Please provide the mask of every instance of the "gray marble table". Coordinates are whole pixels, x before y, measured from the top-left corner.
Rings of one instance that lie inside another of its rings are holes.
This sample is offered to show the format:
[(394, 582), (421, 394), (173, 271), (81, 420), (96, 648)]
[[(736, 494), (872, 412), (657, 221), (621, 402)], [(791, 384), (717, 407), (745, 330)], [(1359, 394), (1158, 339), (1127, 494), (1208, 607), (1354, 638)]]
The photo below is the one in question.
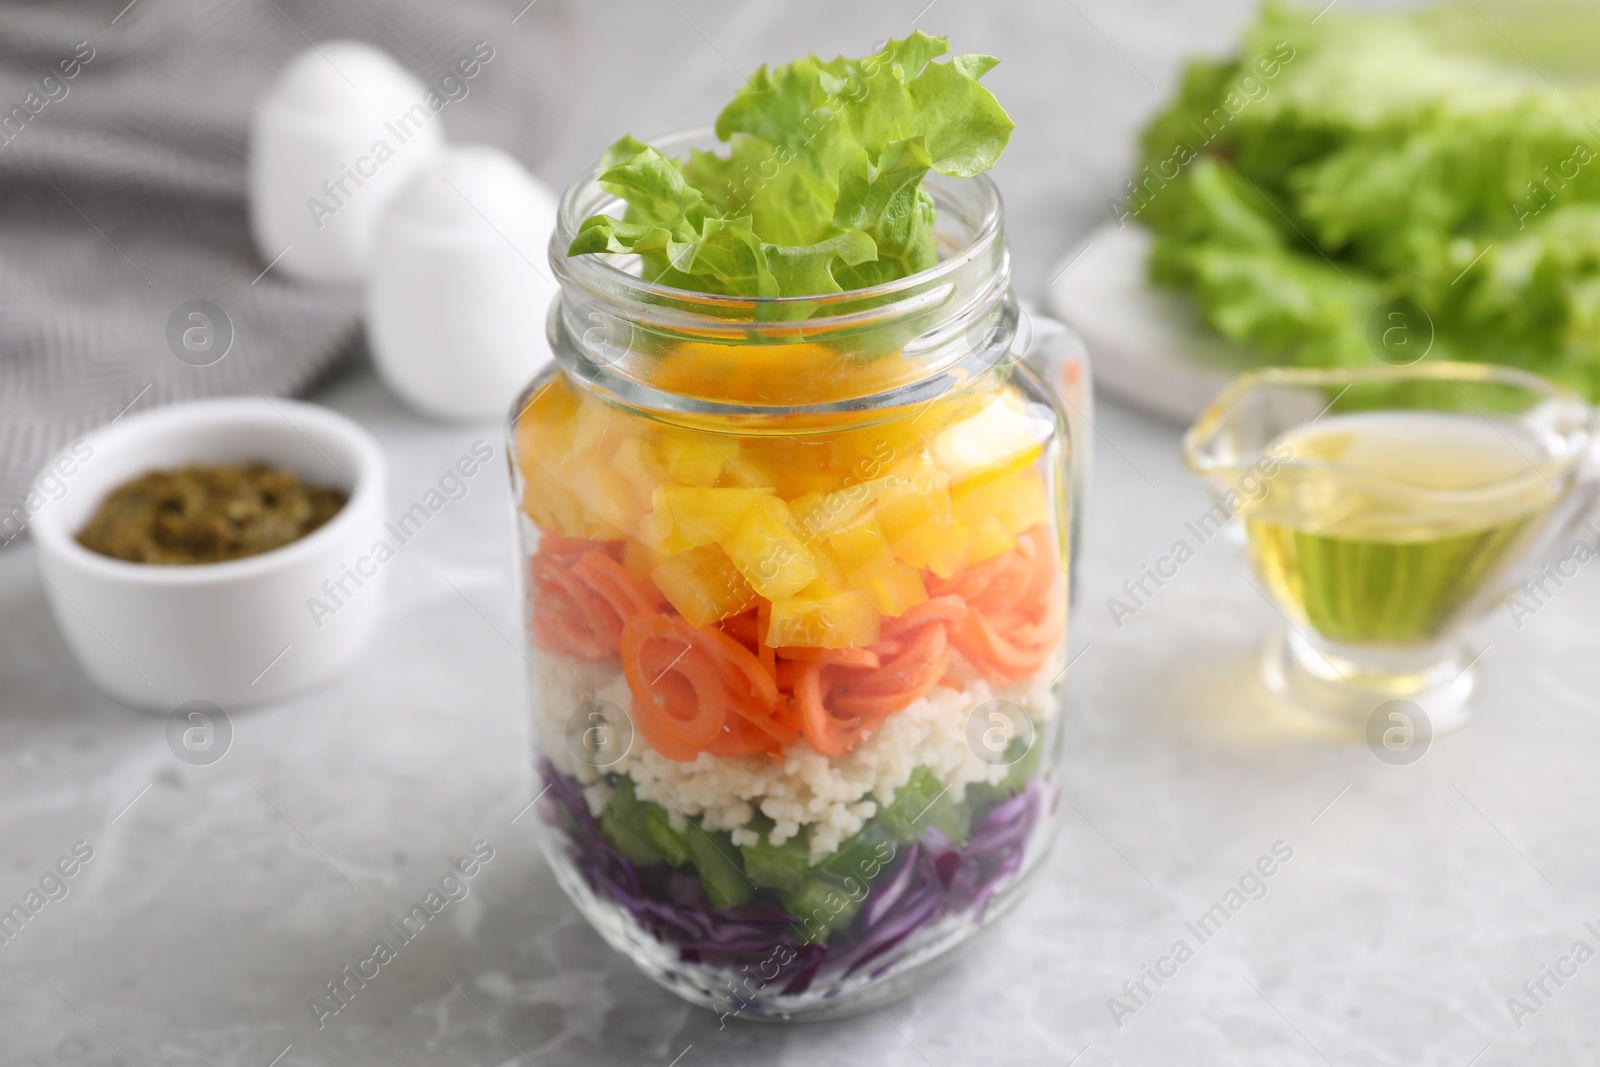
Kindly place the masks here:
[[(1585, 571), (1518, 631), (1505, 616), (1481, 627), (1485, 687), (1479, 719), (1408, 767), (1383, 764), (1364, 746), (1313, 740), (1275, 716), (1252, 676), (1252, 655), (1280, 619), (1249, 587), (1233, 546), (1215, 540), (1119, 629), (1104, 602), (1207, 506), (1176, 460), (1176, 430), (1108, 405), (1101, 409), (1095, 516), (1077, 611), (1063, 790), (1073, 806), (1031, 896), (955, 969), (909, 1002), (849, 1022), (787, 1028), (719, 1022), (656, 989), (601, 943), (562, 896), (518, 815), (531, 796), (505, 485), (482, 478), (395, 559), (388, 616), (367, 655), (331, 687), (281, 705), (235, 714), (232, 750), (213, 766), (186, 766), (167, 748), (163, 720), (118, 707), (84, 680), (49, 621), (30, 546), (0, 554), (0, 904), (13, 903), (80, 839), (95, 851), (68, 888), (0, 951), (0, 1064), (213, 1064), (264, 1067), (291, 1044), (279, 1067), (344, 1064), (669, 1064), (795, 1063), (980, 1063), (1115, 1064), (1469, 1064), (1574, 1064), (1594, 1055), (1600, 967), (1584, 967), (1517, 1029), (1505, 1001), (1565, 954), (1600, 914), (1595, 814), (1600, 805), (1596, 579)], [(499, 446), (497, 426), (445, 429), (417, 421), (359, 369), (319, 396), (375, 430), (394, 462), (393, 500), (412, 500), (478, 438)], [(479, 839), (495, 850), (471, 891), (320, 1031), (306, 1001), (367, 952), (378, 931)], [(1275, 846), (1292, 853), (1255, 899), (1202, 945), (1187, 928)], [(1182, 938), (1195, 956), (1138, 1004), (1123, 991)]]
[[(532, 796), (505, 485), (482, 477), (396, 558), (386, 620), (367, 654), (332, 686), (284, 704), (236, 714), (230, 751), (212, 766), (185, 765), (166, 746), (163, 721), (118, 706), (88, 685), (49, 620), (30, 545), (0, 551), (0, 905), (10, 906), (81, 840), (94, 856), (0, 954), (0, 1065), (10, 1067), (426, 1065), (795, 1064), (1365, 1065), (1566, 1067), (1600, 1059), (1600, 962), (1557, 984), (1544, 976), (1581, 941), (1600, 949), (1600, 774), (1600, 604), (1588, 569), (1520, 629), (1502, 615), (1475, 631), (1485, 681), (1478, 719), (1407, 767), (1382, 763), (1366, 747), (1312, 739), (1276, 716), (1252, 674), (1255, 651), (1281, 621), (1250, 587), (1235, 549), (1210, 543), (1135, 616), (1114, 622), (1105, 601), (1167, 549), (1207, 502), (1176, 461), (1177, 430), (1105, 403), (1098, 413), (1094, 511), (1075, 620), (1066, 753), (1059, 779), (1072, 807), (1030, 897), (952, 970), (909, 1001), (842, 1023), (783, 1028), (718, 1020), (658, 990), (607, 949), (563, 898), (519, 815)], [(1002, 170), (1025, 294), (1038, 295), (1051, 261), (1101, 217), (1139, 121), (1169, 86), (1181, 54), (1224, 46), (1248, 11), (1246, 2), (1003, 4), (942, 0), (917, 23), (1008, 59), (994, 75), (1025, 129)], [(710, 3), (565, 6), (546, 0), (537, 17), (583, 23), (592, 39), (621, 36), (619, 71), (658, 48), (676, 64), (651, 87), (597, 70), (586, 125), (540, 163), (555, 181), (622, 128), (663, 129), (699, 120), (754, 64), (804, 48), (852, 51), (908, 26), (922, 4), (752, 4), (720, 17)], [(392, 459), (392, 501), (413, 500), (479, 438), (500, 447), (498, 426), (442, 428), (411, 416), (359, 365), (314, 397), (372, 428)], [(495, 850), (468, 897), (420, 935), (320, 1031), (306, 1001), (369, 951), (381, 922), (398, 914), (479, 840)], [(1289, 857), (1224, 927), (1201, 943), (1187, 928), (1275, 847)], [(1159, 988), (1144, 974), (1182, 938), (1195, 952)], [(1513, 1020), (1507, 999), (1544, 980), (1537, 1013)]]

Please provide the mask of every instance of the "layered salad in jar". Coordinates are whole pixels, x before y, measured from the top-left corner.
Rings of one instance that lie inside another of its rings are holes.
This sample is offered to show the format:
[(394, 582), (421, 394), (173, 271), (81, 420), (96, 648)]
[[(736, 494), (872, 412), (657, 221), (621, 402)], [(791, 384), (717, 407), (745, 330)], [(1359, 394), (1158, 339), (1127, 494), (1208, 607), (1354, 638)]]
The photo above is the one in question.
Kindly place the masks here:
[[(1052, 760), (1065, 659), (1065, 448), (1059, 415), (1026, 370), (1000, 364), (927, 398), (828, 414), (774, 414), (772, 392), (822, 399), (844, 358), (856, 393), (902, 354), (843, 352), (800, 331), (741, 345), (677, 339), (650, 350), (652, 383), (683, 395), (763, 399), (762, 418), (652, 411), (617, 401), (560, 371), (537, 380), (520, 402), (513, 426), (541, 801), (558, 876), (603, 935), (692, 1000), (774, 1017), (933, 959), (999, 911), (1020, 874), (1041, 855), (1054, 793), (1040, 780)], [(994, 61), (969, 55), (938, 63), (945, 42), (918, 34), (863, 60), (805, 60), (756, 75), (718, 122), (731, 158), (696, 152), (685, 162), (626, 138), (609, 154), (599, 179), (628, 209), (584, 222), (569, 253), (629, 256), (642, 277), (688, 291), (756, 297), (814, 296), (872, 287), (938, 264), (927, 172), (970, 176), (992, 165), (1012, 127), (978, 80)], [(720, 179), (754, 158), (774, 174), (738, 218)], [(822, 106), (830, 117), (820, 131), (790, 130), (773, 116)], [(792, 228), (783, 246), (761, 235), (764, 210)], [(804, 228), (807, 195), (832, 202), (823, 222)]]

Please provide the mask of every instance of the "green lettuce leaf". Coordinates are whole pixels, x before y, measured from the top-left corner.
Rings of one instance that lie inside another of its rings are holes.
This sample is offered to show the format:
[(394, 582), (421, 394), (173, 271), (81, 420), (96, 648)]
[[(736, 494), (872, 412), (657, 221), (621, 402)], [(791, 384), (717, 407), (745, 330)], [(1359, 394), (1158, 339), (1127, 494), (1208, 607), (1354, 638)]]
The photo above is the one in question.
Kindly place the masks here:
[(1600, 123), (1600, 80), (1593, 57), (1600, 48), (1600, 9), (1586, 0), (1479, 0), (1404, 11), (1363, 11), (1273, 0), (1248, 30), (1234, 59), (1191, 63), (1173, 100), (1144, 133), (1142, 166), (1112, 206), (1119, 220), (1142, 222), (1156, 233), (1152, 279), (1191, 292), (1209, 325), (1279, 361), (1316, 365), (1372, 362), (1366, 322), (1390, 298), (1415, 300), (1433, 321), (1437, 337), (1430, 357), (1509, 363), (1541, 371), (1600, 400)]
[[(604, 156), (600, 184), (627, 204), (621, 218), (601, 214), (584, 221), (568, 254), (638, 254), (643, 277), (679, 288), (708, 293), (758, 297), (818, 296), (894, 281), (935, 265), (936, 207), (922, 183), (929, 172), (969, 177), (994, 167), (1015, 126), (980, 79), (997, 64), (991, 56), (964, 55), (936, 63), (949, 50), (946, 40), (916, 32), (865, 58), (824, 61), (812, 56), (756, 72), (717, 118), (716, 134), (729, 147), (726, 155), (696, 150), (685, 160), (673, 159), (629, 136), (614, 144)], [(807, 314), (803, 302), (784, 315)]]

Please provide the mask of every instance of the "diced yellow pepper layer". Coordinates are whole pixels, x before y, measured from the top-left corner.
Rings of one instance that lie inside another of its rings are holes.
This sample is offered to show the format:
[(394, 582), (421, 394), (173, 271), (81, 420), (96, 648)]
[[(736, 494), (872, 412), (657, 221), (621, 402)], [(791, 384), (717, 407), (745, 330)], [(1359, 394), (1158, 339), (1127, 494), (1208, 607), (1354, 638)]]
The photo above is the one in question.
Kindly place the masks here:
[(954, 398), (872, 427), (840, 415), (838, 432), (744, 434), (707, 416), (701, 428), (657, 423), (582, 394), (557, 378), (531, 400), (515, 431), (517, 468), (524, 481), (523, 510), (540, 528), (572, 537), (623, 541), (623, 564), (633, 576), (652, 579), (667, 599), (692, 625), (708, 625), (767, 600), (772, 603), (770, 645), (793, 647), (855, 647), (876, 642), (880, 617), (894, 618), (927, 599), (930, 576), (947, 578), (1015, 547), (1018, 534), (1053, 519), (1046, 482), (1034, 467), (1052, 427), (1049, 412), (1005, 388)]

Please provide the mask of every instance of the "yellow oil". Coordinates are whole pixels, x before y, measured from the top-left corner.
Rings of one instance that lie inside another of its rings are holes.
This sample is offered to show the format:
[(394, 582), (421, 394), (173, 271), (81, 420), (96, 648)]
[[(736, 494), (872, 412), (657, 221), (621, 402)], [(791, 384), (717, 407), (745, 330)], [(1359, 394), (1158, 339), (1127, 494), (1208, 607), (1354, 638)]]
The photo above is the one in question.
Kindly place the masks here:
[(1548, 473), (1551, 457), (1536, 438), (1513, 421), (1469, 413), (1390, 411), (1326, 417), (1288, 433), (1272, 446), (1274, 455), (1292, 455), (1258, 498), (1242, 508), (1252, 558), (1269, 590), (1303, 623), (1328, 640), (1357, 645), (1415, 645), (1434, 641), (1448, 630), (1466, 605), (1499, 583), (1541, 527), (1560, 494)]

